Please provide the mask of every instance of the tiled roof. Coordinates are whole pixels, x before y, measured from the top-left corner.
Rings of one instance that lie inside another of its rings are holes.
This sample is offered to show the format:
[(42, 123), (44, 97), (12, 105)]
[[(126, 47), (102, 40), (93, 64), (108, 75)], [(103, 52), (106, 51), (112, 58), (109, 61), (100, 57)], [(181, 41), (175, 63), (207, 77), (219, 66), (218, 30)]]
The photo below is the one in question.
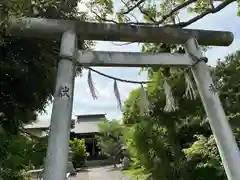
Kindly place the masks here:
[[(77, 115), (77, 120), (74, 121), (76, 121), (75, 126), (71, 131), (72, 132), (81, 134), (82, 133), (92, 133), (99, 132), (99, 130), (98, 125), (101, 120), (105, 118), (105, 114), (91, 114), (89, 115)], [(50, 125), (50, 121), (37, 121), (33, 123), (25, 126), (24, 128), (27, 129), (48, 129)]]

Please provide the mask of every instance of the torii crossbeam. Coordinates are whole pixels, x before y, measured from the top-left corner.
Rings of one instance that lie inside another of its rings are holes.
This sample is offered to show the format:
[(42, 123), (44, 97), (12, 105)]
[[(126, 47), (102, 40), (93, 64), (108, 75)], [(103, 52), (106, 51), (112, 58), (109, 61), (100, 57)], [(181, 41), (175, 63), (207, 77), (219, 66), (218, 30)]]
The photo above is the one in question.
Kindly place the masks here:
[[(168, 66), (189, 66), (197, 64), (191, 68), (206, 112), (219, 150), (226, 173), (229, 180), (240, 180), (240, 154), (234, 137), (219, 98), (218, 94), (209, 90), (209, 86), (214, 86), (207, 64), (203, 61), (196, 63), (196, 59), (191, 58), (193, 54), (199, 60), (203, 57), (198, 44), (203, 45), (229, 46), (233, 40), (233, 35), (231, 32), (198, 30), (173, 28), (136, 26), (123, 24), (106, 24), (92, 23), (66, 20), (46, 19), (27, 18), (18, 20), (10, 19), (8, 31), (14, 36), (25, 36), (56, 39), (61, 41), (60, 55), (61, 59), (58, 65), (57, 77), (51, 121), (50, 133), (49, 137), (47, 155), (45, 165), (44, 180), (65, 180), (67, 168), (68, 144), (70, 129), (73, 100), (73, 92), (75, 73), (75, 67), (76, 61), (84, 66), (85, 65), (111, 66), (116, 67), (123, 66), (132, 67), (161, 65)], [(184, 44), (188, 54), (151, 54), (108, 52), (77, 51), (77, 39), (84, 40), (126, 41), (129, 42), (150, 42), (172, 44)]]

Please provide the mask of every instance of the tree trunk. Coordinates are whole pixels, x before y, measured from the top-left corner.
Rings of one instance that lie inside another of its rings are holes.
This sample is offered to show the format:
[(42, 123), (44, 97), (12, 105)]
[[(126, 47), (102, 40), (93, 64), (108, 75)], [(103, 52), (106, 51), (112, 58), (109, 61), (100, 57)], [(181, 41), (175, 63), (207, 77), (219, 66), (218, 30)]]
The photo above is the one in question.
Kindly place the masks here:
[(181, 149), (181, 147), (178, 137), (177, 139), (176, 129), (176, 125), (174, 120), (169, 124), (168, 129), (168, 135), (169, 139), (172, 149), (173, 154), (174, 168), (175, 166), (174, 173), (174, 179), (178, 180), (182, 180), (186, 176), (186, 172), (183, 166), (184, 159), (184, 155)]

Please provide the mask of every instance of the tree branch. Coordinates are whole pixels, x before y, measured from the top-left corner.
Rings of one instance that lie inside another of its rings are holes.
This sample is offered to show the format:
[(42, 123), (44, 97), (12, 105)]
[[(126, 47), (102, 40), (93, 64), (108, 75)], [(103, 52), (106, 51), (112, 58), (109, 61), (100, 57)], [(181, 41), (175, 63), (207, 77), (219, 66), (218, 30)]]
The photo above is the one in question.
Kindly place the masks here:
[(153, 22), (154, 22), (155, 25), (157, 23), (156, 20), (149, 16), (149, 14), (142, 9), (142, 8), (138, 6), (139, 11), (146, 16)]
[[(127, 9), (127, 11), (120, 13), (124, 15), (129, 13), (134, 10), (134, 9), (140, 5), (144, 2), (145, 2), (145, 0), (141, 0), (133, 6)], [(125, 3), (124, 2), (124, 4), (125, 4)]]
[(170, 12), (166, 15), (163, 16), (161, 20), (156, 23), (158, 24), (162, 24), (166, 19), (170, 17), (175, 13), (180, 10), (197, 1), (198, 0), (189, 0), (180, 5), (176, 7)]
[[(138, 7), (141, 12), (142, 13), (147, 16), (149, 17), (149, 19), (154, 23), (145, 23), (141, 22), (135, 23), (130, 23), (128, 24), (137, 25), (150, 25), (154, 26), (155, 25), (159, 25), (163, 23), (175, 13), (180, 10), (187, 7), (189, 5), (197, 1), (198, 0), (189, 0), (181, 4), (173, 9), (167, 14), (163, 16), (161, 20), (157, 21), (152, 18), (150, 18), (148, 14), (141, 9), (141, 7), (137, 6), (134, 8)], [(211, 12), (206, 13), (208, 14), (203, 14), (207, 11), (210, 11), (208, 10), (207, 10), (203, 13), (197, 16), (200, 18), (194, 21), (194, 22), (200, 19), (210, 13), (216, 13), (225, 7), (229, 4), (237, 0), (226, 0), (228, 1), (224, 1), (224, 2), (215, 8), (210, 9)], [(165, 26), (177, 27), (182, 26), (180, 25), (184, 22), (181, 22), (174, 25), (167, 25)], [(211, 0), (211, 2), (216, 1), (222, 2), (224, 0)], [(190, 24), (188, 24), (182, 27), (185, 27), (191, 24), (191, 21)], [(215, 10), (219, 8), (220, 5), (221, 8), (221, 9), (217, 10)], [(222, 8), (221, 6), (223, 5), (223, 7)], [(215, 12), (212, 11), (217, 11)], [(229, 2), (230, 1), (232, 2)]]
[[(140, 0), (137, 4), (128, 9), (129, 10), (121, 14), (126, 14), (130, 12), (136, 8), (138, 8), (143, 15), (150, 17), (148, 18), (152, 21), (151, 23), (141, 22), (130, 22), (125, 24), (127, 25), (146, 26), (158, 26), (163, 23), (175, 13), (180, 10), (197, 1), (198, 0), (189, 0), (180, 5), (176, 7), (171, 11), (167, 14), (163, 16), (161, 20), (157, 21), (149, 16), (148, 13), (143, 10), (142, 7), (140, 7), (138, 6), (146, 0)], [(209, 0), (212, 1), (218, 1), (222, 2), (221, 4), (214, 8), (207, 9), (207, 10), (193, 18), (185, 22), (181, 22), (174, 24), (170, 24), (163, 26), (166, 27), (170, 27), (183, 28), (201, 19), (207, 15), (211, 13), (213, 14), (216, 13), (227, 6), (228, 5), (237, 0), (224, 0), (226, 1), (220, 0)], [(107, 22), (111, 22), (116, 24), (119, 23), (113, 20), (107, 19), (100, 17), (97, 13), (93, 11), (93, 12), (96, 16), (102, 20)]]
[(116, 24), (118, 24), (118, 22), (113, 20), (114, 19), (108, 19), (104, 18), (99, 15), (93, 10), (91, 8), (91, 12), (94, 13), (97, 17), (98, 18), (102, 20), (102, 21), (109, 22)]
[(216, 8), (215, 7), (213, 3), (213, 0), (210, 0), (210, 4), (212, 9)]
[(187, 1), (173, 9), (173, 10), (166, 15), (164, 15), (160, 21), (157, 21), (149, 16), (145, 11), (142, 11), (144, 10), (140, 7), (139, 6), (141, 3), (137, 6), (134, 6), (134, 8), (132, 10), (137, 7), (138, 7), (139, 11), (146, 16), (150, 17), (149, 18), (153, 23), (154, 24), (150, 23), (131, 23), (129, 24), (144, 25), (158, 25), (163, 23), (166, 19), (170, 17), (175, 13), (183, 8), (184, 8), (193, 3), (197, 1), (198, 0), (189, 0)]
[(174, 25), (166, 25), (169, 27), (178, 27), (182, 28), (187, 26), (201, 19), (207, 15), (211, 13), (213, 14), (219, 11), (224, 8), (228, 5), (236, 1), (237, 0), (227, 0), (223, 2), (215, 8), (209, 9), (208, 9), (201, 14), (185, 22), (181, 22)]

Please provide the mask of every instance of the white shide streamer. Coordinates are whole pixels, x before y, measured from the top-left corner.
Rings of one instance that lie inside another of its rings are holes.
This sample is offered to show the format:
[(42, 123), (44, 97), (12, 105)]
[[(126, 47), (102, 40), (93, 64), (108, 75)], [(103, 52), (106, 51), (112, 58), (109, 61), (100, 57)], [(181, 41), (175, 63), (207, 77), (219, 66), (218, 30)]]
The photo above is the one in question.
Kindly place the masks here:
[(186, 86), (185, 96), (188, 98), (190, 98), (192, 100), (196, 99), (197, 95), (196, 91), (195, 90), (194, 86), (187, 72), (185, 73), (184, 74)]
[(94, 100), (98, 99), (97, 98), (97, 91), (95, 87), (92, 79), (91, 70), (89, 70), (88, 73), (88, 83), (90, 92)]
[(165, 80), (163, 85), (165, 96), (166, 94), (166, 104), (164, 108), (164, 111), (168, 112), (172, 112), (177, 110), (178, 108), (172, 93), (170, 85), (168, 84), (166, 80)]
[(119, 91), (118, 87), (117, 82), (118, 81), (114, 80), (114, 93), (117, 100), (118, 106), (121, 111), (123, 110), (122, 105), (122, 104)]
[(148, 113), (149, 109), (149, 102), (147, 93), (145, 89), (141, 83), (141, 85), (140, 94), (139, 101), (138, 105), (140, 110), (140, 114), (143, 115), (147, 113)]

